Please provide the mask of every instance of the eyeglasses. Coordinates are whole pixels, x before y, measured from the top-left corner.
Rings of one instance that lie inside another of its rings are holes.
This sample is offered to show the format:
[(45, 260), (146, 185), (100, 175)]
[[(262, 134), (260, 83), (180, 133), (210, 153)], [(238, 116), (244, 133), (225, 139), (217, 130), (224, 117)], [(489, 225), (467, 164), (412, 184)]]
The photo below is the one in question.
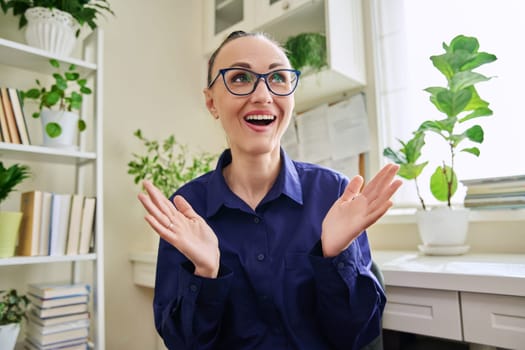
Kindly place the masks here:
[(220, 69), (217, 75), (208, 86), (210, 89), (221, 74), (222, 75), (225, 86), (230, 93), (237, 96), (246, 96), (252, 94), (255, 90), (261, 78), (263, 79), (269, 91), (278, 96), (287, 96), (293, 93), (297, 86), (301, 72), (293, 69), (278, 69), (264, 74), (260, 74), (244, 68), (227, 68), (223, 69)]

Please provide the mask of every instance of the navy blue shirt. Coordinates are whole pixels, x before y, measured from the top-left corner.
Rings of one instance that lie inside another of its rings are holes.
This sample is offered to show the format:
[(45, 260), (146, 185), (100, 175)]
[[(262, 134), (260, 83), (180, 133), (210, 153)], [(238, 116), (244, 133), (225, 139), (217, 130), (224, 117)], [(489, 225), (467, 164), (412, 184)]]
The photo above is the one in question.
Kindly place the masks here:
[(324, 258), (320, 241), (322, 221), (332, 205), (340, 196), (348, 183), (347, 177), (316, 165), (292, 161), (281, 149), (282, 166), (275, 184), (254, 211), (228, 188), (221, 170), (231, 162), (231, 153), (227, 149), (220, 158), (216, 169), (188, 183), (178, 191), (206, 221), (218, 237), (220, 253), (220, 266), (218, 279), (209, 279), (193, 275), (194, 267), (178, 250), (162, 239), (159, 245), (154, 303), (154, 312), (156, 328), (169, 349), (224, 349), (228, 350), (247, 349), (359, 349), (379, 335), (381, 315), (386, 301), (383, 290), (370, 270), (371, 258), (366, 232), (362, 233), (344, 252), (334, 258)]

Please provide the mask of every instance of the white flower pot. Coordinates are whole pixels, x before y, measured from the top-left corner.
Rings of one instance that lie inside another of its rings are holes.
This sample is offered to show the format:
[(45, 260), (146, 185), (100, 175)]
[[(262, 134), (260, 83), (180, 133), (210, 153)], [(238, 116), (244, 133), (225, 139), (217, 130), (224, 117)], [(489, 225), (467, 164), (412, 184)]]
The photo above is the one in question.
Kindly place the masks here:
[(5, 350), (13, 350), (15, 347), (17, 339), (20, 329), (20, 324), (18, 323), (9, 324), (0, 326), (0, 349)]
[[(79, 116), (77, 113), (65, 111), (58, 111), (43, 109), (40, 114), (43, 130), (43, 145), (50, 147), (57, 147), (71, 149), (78, 149), (77, 142)], [(46, 125), (51, 122), (56, 122), (61, 126), (62, 130), (61, 134), (57, 137), (50, 137), (46, 131)]]
[(468, 229), (470, 210), (465, 208), (456, 208), (441, 207), (430, 210), (418, 210), (416, 214), (418, 229), (423, 244), (420, 248), (423, 252), (438, 255), (462, 254), (468, 250), (468, 246), (466, 244)]
[(75, 32), (79, 29), (79, 25), (75, 18), (68, 13), (57, 9), (49, 9), (41, 7), (36, 7), (26, 10), (25, 15), (28, 21), (25, 35), (27, 43), (31, 46), (43, 49), (61, 57), (68, 57), (72, 52), (75, 46), (76, 39)]

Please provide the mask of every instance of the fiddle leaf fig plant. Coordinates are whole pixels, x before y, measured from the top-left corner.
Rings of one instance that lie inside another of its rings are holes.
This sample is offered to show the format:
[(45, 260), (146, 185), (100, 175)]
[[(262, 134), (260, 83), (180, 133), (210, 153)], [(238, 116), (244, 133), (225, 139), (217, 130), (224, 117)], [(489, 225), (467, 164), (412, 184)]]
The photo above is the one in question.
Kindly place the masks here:
[(212, 164), (218, 156), (205, 152), (190, 157), (188, 146), (177, 142), (173, 134), (162, 141), (152, 140), (143, 136), (142, 131), (139, 129), (132, 134), (142, 142), (146, 150), (144, 155), (133, 153), (133, 160), (128, 163), (128, 174), (133, 175), (135, 185), (145, 179), (149, 180), (162, 191), (165, 196), (168, 197), (184, 184), (200, 175), (212, 170)]
[[(49, 62), (57, 71), (52, 75), (55, 81), (49, 88), (43, 86), (37, 78), (36, 81), (37, 87), (22, 92), (22, 99), (30, 99), (39, 100), (39, 111), (32, 114), (32, 118), (40, 118), (40, 111), (44, 108), (53, 109), (61, 111), (80, 111), (83, 100), (83, 95), (88, 95), (93, 92), (87, 85), (87, 79), (81, 77), (75, 64), (70, 64), (67, 70), (63, 74), (60, 70), (60, 63), (55, 59), (50, 59)], [(62, 132), (62, 128), (57, 122), (51, 122), (46, 125), (46, 133), (51, 137), (58, 137)], [(84, 120), (78, 119), (78, 130), (83, 131), (87, 128)]]
[[(495, 61), (497, 57), (490, 53), (479, 51), (479, 43), (477, 38), (458, 35), (449, 44), (443, 43), (444, 53), (429, 57), (433, 64), (445, 77), (447, 85), (443, 87), (439, 86), (429, 87), (423, 90), (430, 94), (430, 102), (445, 116), (439, 119), (424, 121), (413, 134), (412, 138), (406, 142), (399, 140), (402, 148), (395, 150), (389, 147), (384, 149), (383, 155), (396, 163), (400, 165), (399, 176), (409, 180), (415, 180), (416, 190), (423, 209), (427, 209), (419, 190), (418, 178), (430, 161), (418, 162), (425, 144), (425, 136), (429, 133), (435, 134), (442, 139), (449, 151), (449, 158), (440, 161), (430, 178), (429, 184), (432, 195), (439, 201), (446, 202), (448, 207), (451, 207), (451, 198), (456, 192), (458, 185), (458, 179), (455, 170), (455, 163), (458, 152), (462, 152), (476, 156), (480, 156), (480, 151), (476, 144), (481, 144), (484, 139), (484, 131), (479, 124), (471, 125), (472, 121), (478, 118), (493, 115), (492, 110), (488, 107), (489, 103), (481, 98), (476, 89), (476, 84), (492, 79), (473, 71), (482, 65)], [(465, 141), (470, 142), (469, 146), (460, 148)]]

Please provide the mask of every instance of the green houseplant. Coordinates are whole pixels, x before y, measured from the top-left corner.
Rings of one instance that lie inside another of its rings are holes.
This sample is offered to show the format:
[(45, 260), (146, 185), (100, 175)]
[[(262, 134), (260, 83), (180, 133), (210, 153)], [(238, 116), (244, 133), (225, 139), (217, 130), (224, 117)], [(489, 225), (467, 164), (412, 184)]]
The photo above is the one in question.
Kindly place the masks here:
[(98, 27), (97, 21), (99, 16), (103, 16), (106, 14), (114, 14), (107, 0), (0, 0), (0, 6), (6, 14), (11, 9), (14, 16), (20, 16), (19, 23), (19, 30), (25, 27), (25, 38), (27, 43), (31, 46), (48, 51), (58, 56), (62, 56), (67, 57), (73, 52), (76, 42), (80, 35), (81, 29), (87, 25), (92, 30)]
[(284, 46), (291, 65), (296, 69), (300, 70), (309, 67), (315, 70), (319, 70), (327, 65), (326, 36), (322, 33), (311, 32), (313, 33), (301, 33), (287, 39)]
[[(439, 161), (429, 180), (430, 191), (436, 200), (447, 203), (447, 208), (452, 208), (451, 200), (456, 192), (458, 185), (458, 178), (455, 171), (456, 157), (460, 152), (479, 157), (480, 151), (476, 144), (481, 144), (484, 139), (484, 132), (482, 126), (472, 123), (480, 117), (486, 117), (493, 114), (488, 102), (482, 99), (477, 92), (476, 84), (492, 79), (474, 71), (478, 67), (496, 60), (496, 56), (490, 53), (479, 51), (479, 43), (477, 38), (458, 35), (449, 44), (443, 43), (444, 53), (430, 57), (433, 64), (446, 79), (446, 86), (433, 86), (425, 89), (430, 95), (430, 101), (444, 117), (437, 119), (424, 121), (413, 133), (412, 139), (405, 141), (399, 140), (401, 147), (397, 151), (389, 147), (384, 149), (383, 155), (400, 165), (399, 176), (409, 180), (414, 180), (418, 196), (423, 210), (428, 209), (420, 192), (418, 181), (425, 167), (429, 164), (429, 160), (420, 161), (425, 143), (425, 137), (429, 134), (437, 135), (448, 149), (449, 158)], [(468, 146), (460, 148), (464, 142), (470, 142)]]
[[(93, 30), (97, 28), (97, 16), (103, 16), (105, 13), (115, 15), (107, 0), (0, 0), (0, 5), (4, 13), (7, 13), (11, 8), (14, 16), (20, 16), (19, 23), (19, 29), (25, 27), (28, 23), (25, 13), (29, 8), (41, 7), (51, 9), (53, 8), (68, 13), (78, 22), (80, 26), (87, 25)], [(78, 29), (75, 36), (79, 36), (79, 30)]]
[(145, 154), (141, 155), (133, 153), (133, 160), (128, 163), (128, 174), (133, 175), (135, 185), (145, 179), (149, 180), (165, 194), (168, 198), (176, 190), (185, 183), (200, 175), (212, 170), (212, 165), (218, 156), (205, 152), (191, 156), (187, 145), (178, 143), (172, 134), (162, 141), (152, 140), (143, 136), (142, 131), (139, 129), (132, 134), (141, 141), (146, 149)]
[(4, 350), (10, 350), (14, 349), (20, 328), (21, 321), (26, 317), (26, 313), (30, 300), (24, 295), (19, 295), (15, 288), (7, 291), (0, 291), (0, 348)]
[[(21, 212), (0, 211), (0, 258), (13, 256), (15, 251), (18, 232), (22, 216)], [(17, 185), (18, 185), (30, 176), (30, 172), (29, 167), (25, 165), (15, 164), (7, 168), (0, 160), (0, 204), (8, 198), (12, 191), (14, 191)]]
[[(87, 80), (81, 77), (74, 64), (70, 64), (68, 70), (62, 73), (60, 70), (60, 64), (56, 59), (51, 59), (50, 64), (57, 69), (53, 74), (54, 82), (50, 87), (44, 87), (38, 79), (36, 81), (37, 86), (21, 93), (23, 99), (31, 99), (39, 101), (39, 111), (32, 114), (33, 118), (38, 118), (42, 116), (45, 133), (49, 138), (58, 138), (64, 131), (64, 123), (67, 117), (80, 132), (86, 130), (86, 124), (84, 120), (80, 119), (78, 112), (82, 105), (83, 99), (83, 95), (88, 95), (93, 92), (87, 85)], [(74, 138), (74, 133), (70, 138), (72, 143)], [(49, 115), (50, 120), (43, 120)], [(49, 113), (54, 110), (57, 113)]]

